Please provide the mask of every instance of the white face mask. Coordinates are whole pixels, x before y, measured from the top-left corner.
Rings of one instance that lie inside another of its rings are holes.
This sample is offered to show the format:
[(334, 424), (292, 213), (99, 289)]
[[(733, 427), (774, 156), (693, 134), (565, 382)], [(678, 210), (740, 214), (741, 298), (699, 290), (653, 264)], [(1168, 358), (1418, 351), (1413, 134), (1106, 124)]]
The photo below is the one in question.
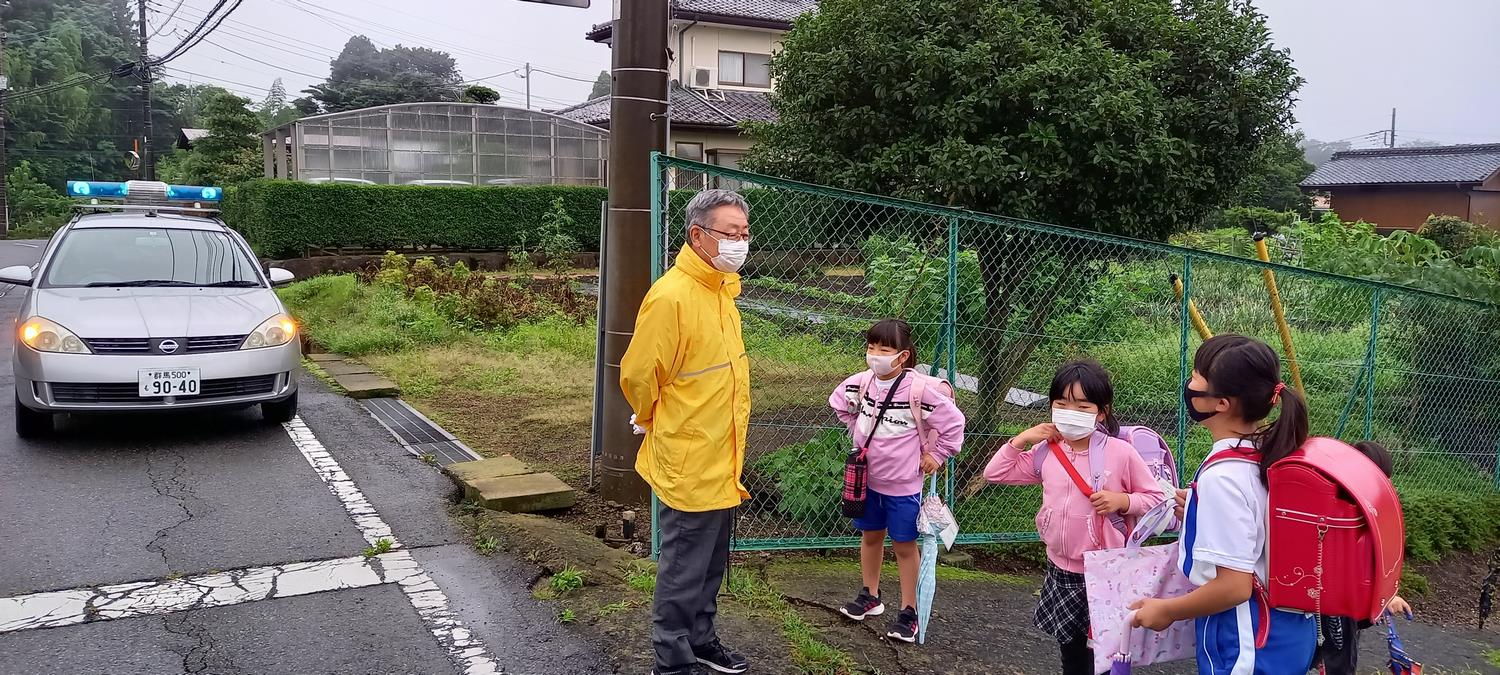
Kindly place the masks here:
[(1093, 413), (1057, 408), (1052, 408), (1052, 422), (1064, 438), (1070, 440), (1077, 440), (1087, 437), (1095, 431), (1097, 423), (1097, 415)]
[(867, 354), (867, 363), (871, 370), (879, 377), (886, 377), (898, 370), (896, 363), (904, 358), (904, 352), (896, 354), (888, 356), (875, 354)]
[(718, 239), (719, 254), (712, 259), (713, 266), (721, 272), (729, 273), (736, 272), (743, 266), (747, 259), (750, 247), (749, 241), (741, 241)]

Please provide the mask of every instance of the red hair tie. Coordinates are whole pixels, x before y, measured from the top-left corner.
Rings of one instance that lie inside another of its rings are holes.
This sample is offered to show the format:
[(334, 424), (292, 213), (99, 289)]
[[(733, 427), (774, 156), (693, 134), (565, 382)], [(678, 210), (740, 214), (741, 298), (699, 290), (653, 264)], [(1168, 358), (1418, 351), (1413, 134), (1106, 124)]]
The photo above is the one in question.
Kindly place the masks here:
[(1280, 396), (1282, 392), (1286, 387), (1285, 383), (1279, 382), (1274, 387), (1271, 399), (1271, 404), (1275, 405), (1279, 403)]

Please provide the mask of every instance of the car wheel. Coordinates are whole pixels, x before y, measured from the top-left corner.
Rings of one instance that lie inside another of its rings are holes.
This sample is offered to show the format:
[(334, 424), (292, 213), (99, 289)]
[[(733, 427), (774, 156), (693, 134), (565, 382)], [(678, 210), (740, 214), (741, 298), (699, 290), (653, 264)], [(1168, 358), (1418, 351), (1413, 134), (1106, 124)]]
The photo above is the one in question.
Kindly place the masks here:
[(51, 433), (54, 429), (54, 415), (51, 413), (36, 411), (23, 406), (17, 398), (15, 404), (15, 422), (17, 435), (22, 438), (38, 438)]
[(296, 393), (281, 401), (267, 402), (261, 404), (263, 418), (267, 423), (282, 424), (290, 421), (297, 415), (298, 401)]

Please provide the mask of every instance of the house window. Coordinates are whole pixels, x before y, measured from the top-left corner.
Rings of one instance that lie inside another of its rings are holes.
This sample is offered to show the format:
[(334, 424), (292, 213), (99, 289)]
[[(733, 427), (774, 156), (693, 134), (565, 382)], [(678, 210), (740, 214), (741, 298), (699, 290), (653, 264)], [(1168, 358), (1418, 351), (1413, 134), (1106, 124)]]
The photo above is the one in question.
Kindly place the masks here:
[[(738, 169), (745, 153), (740, 152), (714, 149), (709, 151), (709, 163), (718, 166), (734, 169)], [(721, 189), (738, 190), (744, 187), (742, 181), (725, 177), (715, 177), (715, 187)]]
[(770, 56), (765, 54), (720, 51), (718, 79), (720, 84), (738, 86), (770, 88), (771, 82), (769, 66)]
[[(693, 189), (700, 190), (705, 188), (705, 176), (700, 172), (677, 169), (674, 183), (678, 189)], [(674, 144), (673, 156), (683, 159), (702, 162), (704, 158), (703, 143), (678, 142)]]

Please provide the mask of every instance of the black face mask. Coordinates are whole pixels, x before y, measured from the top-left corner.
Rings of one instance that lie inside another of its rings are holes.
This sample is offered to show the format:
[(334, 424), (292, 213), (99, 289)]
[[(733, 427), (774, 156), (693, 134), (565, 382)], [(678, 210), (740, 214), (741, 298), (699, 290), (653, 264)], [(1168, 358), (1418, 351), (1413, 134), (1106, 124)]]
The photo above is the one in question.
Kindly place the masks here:
[(1187, 415), (1196, 422), (1201, 423), (1217, 415), (1219, 411), (1206, 412), (1202, 412), (1195, 409), (1192, 403), (1194, 398), (1218, 398), (1210, 393), (1191, 389), (1190, 386), (1190, 381), (1185, 381), (1182, 386), (1182, 396), (1185, 406)]

